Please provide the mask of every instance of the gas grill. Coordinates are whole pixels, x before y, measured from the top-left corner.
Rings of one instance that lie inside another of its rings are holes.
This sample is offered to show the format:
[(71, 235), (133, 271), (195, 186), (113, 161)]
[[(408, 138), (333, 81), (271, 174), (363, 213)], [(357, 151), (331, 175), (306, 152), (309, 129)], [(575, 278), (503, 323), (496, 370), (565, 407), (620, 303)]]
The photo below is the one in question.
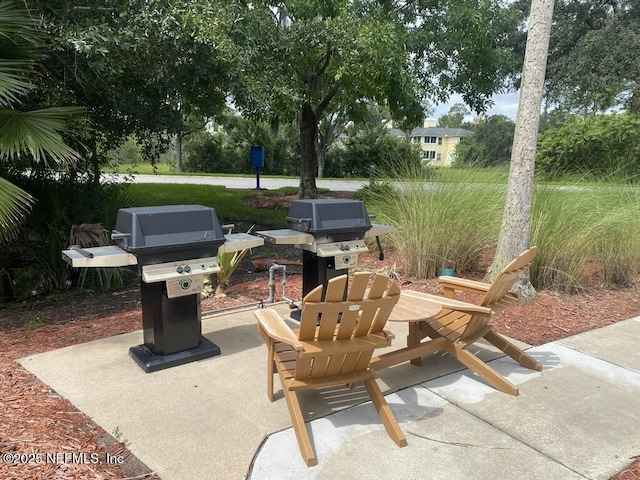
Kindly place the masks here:
[(148, 373), (221, 354), (219, 347), (201, 335), (200, 294), (203, 287), (204, 275), (217, 273), (220, 269), (217, 259), (217, 253), (237, 251), (262, 245), (263, 239), (247, 234), (224, 234), (215, 209), (198, 205), (177, 205), (119, 209), (115, 227), (112, 235), (115, 245), (92, 248), (73, 248), (63, 251), (63, 258), (74, 267), (128, 267), (141, 276), (141, 295), (144, 344), (129, 348), (130, 355), (143, 370)]
[(325, 285), (331, 278), (348, 273), (348, 269), (357, 266), (358, 255), (369, 251), (364, 239), (390, 233), (394, 230), (391, 226), (371, 223), (363, 201), (338, 199), (315, 199), (292, 201), (287, 218), (287, 229), (256, 232), (268, 242), (283, 245), (293, 245), (303, 250), (303, 297), (318, 285)]

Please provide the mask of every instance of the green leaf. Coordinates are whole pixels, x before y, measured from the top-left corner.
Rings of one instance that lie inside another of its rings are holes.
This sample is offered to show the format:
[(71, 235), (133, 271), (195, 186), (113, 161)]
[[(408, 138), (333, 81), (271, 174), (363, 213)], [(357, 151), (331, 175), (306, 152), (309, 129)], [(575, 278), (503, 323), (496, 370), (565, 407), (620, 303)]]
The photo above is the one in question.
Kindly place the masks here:
[(5, 179), (0, 177), (0, 244), (8, 242), (16, 234), (18, 226), (24, 219), (29, 212), (34, 201), (33, 197)]
[(48, 156), (55, 161), (64, 161), (71, 162), (78, 158), (78, 154), (66, 144), (59, 132), (65, 131), (67, 122), (71, 116), (81, 113), (84, 109), (75, 107), (55, 107), (28, 112), (23, 112), (11, 109), (0, 109), (0, 159), (12, 159), (26, 153), (30, 153), (37, 162)]

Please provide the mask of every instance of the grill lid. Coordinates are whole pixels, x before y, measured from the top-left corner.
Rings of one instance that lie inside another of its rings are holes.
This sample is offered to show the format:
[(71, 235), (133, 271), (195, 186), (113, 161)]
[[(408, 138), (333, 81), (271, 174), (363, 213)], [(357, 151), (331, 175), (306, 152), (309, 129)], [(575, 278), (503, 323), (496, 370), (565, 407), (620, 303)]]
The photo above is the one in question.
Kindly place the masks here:
[(214, 208), (197, 205), (173, 205), (169, 206), (140, 207), (119, 209), (112, 237), (119, 247), (136, 255), (139, 261), (144, 257), (143, 263), (156, 263), (181, 260), (191, 258), (202, 258), (217, 255), (218, 247), (226, 241), (218, 217)]
[(361, 236), (372, 227), (363, 201), (343, 199), (314, 199), (312, 200), (296, 200), (291, 203), (286, 225), (293, 230), (310, 233), (316, 235), (323, 235), (341, 233), (352, 233)]

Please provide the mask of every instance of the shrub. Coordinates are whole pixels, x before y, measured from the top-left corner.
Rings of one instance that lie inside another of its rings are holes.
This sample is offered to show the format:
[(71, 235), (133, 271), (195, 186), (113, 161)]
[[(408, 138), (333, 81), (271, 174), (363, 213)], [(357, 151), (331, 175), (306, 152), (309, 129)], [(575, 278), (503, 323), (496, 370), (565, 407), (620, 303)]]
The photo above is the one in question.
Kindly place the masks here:
[(544, 179), (556, 179), (568, 175), (577, 175), (586, 180), (614, 179), (637, 182), (640, 178), (640, 116), (628, 114), (612, 114), (610, 115), (595, 115), (584, 119), (573, 117), (556, 128), (547, 130), (540, 136), (536, 159), (538, 172)]

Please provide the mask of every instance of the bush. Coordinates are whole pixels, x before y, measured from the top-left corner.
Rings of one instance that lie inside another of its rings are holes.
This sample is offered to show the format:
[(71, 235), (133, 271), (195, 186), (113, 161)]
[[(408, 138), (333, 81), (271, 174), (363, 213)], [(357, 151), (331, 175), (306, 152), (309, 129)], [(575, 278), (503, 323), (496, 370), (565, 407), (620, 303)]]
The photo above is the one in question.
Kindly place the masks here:
[(640, 116), (628, 114), (613, 114), (609, 115), (595, 115), (584, 119), (573, 117), (556, 128), (547, 130), (540, 136), (536, 159), (538, 172), (545, 179), (557, 179), (569, 175), (577, 175), (586, 180), (595, 180), (610, 179), (636, 182), (640, 180)]
[(369, 177), (371, 165), (375, 165), (378, 170), (389, 170), (389, 164), (400, 160), (413, 168), (418, 168), (421, 162), (421, 152), (418, 145), (409, 143), (404, 139), (392, 136), (385, 128), (378, 128), (361, 131), (347, 139), (342, 145), (335, 145), (329, 149), (324, 172), (325, 176), (337, 178), (352, 177)]
[(0, 264), (4, 265), (4, 272), (11, 280), (12, 290), (11, 295), (3, 295), (23, 299), (32, 295), (64, 290), (68, 287), (71, 280), (72, 271), (61, 258), (61, 251), (69, 246), (69, 237), (72, 226), (83, 223), (101, 223), (108, 231), (115, 226), (117, 210), (130, 204), (125, 185), (111, 184), (100, 184), (84, 181), (82, 176), (60, 174), (57, 180), (50, 171), (49, 174), (32, 177), (14, 176), (8, 179), (35, 197), (36, 202), (17, 238), (0, 250)]

